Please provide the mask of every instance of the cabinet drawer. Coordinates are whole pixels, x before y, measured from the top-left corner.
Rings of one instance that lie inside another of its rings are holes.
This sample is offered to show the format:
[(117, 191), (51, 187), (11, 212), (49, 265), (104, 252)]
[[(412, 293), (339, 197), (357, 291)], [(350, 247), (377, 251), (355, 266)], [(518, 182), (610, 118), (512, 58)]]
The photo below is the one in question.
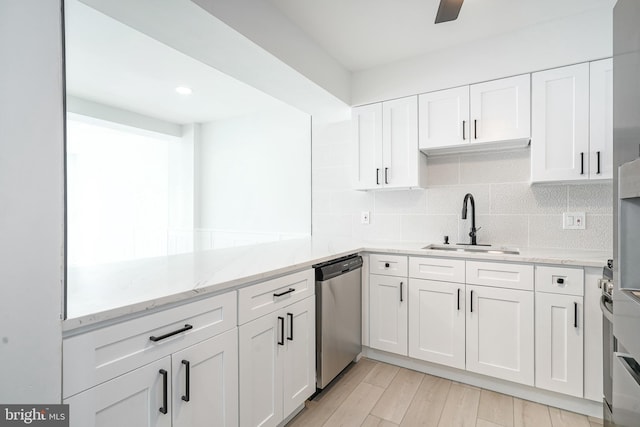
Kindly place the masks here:
[(238, 324), (240, 325), (274, 311), (280, 308), (301, 300), (315, 293), (315, 276), (313, 268), (303, 271), (280, 277), (243, 288), (238, 291)]
[(408, 256), (380, 254), (369, 254), (370, 264), (370, 273), (375, 274), (387, 275), (392, 276), (407, 277), (408, 273)]
[(409, 276), (413, 278), (461, 283), (465, 282), (465, 260), (458, 260), (441, 258), (411, 257), (409, 260)]
[(536, 291), (581, 296), (584, 294), (584, 274), (583, 269), (579, 268), (556, 267), (548, 266), (536, 266), (535, 273), (535, 287)]
[[(167, 310), (63, 339), (63, 397), (66, 398), (101, 383), (225, 331), (235, 327), (237, 316), (236, 293), (234, 291), (187, 304)], [(188, 325), (192, 327), (162, 339), (162, 336), (183, 329)], [(154, 342), (150, 337), (161, 338)]]
[(466, 283), (471, 284), (481, 285), (505, 288), (528, 290), (534, 290), (534, 272), (533, 265), (522, 264), (500, 263), (486, 262), (466, 261)]

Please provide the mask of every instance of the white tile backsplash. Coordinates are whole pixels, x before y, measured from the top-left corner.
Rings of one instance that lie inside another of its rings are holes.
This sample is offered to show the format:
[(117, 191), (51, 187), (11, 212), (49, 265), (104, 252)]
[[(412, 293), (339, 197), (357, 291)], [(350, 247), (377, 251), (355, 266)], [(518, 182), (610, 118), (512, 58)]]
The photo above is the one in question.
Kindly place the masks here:
[(530, 149), (527, 148), (503, 152), (495, 151), (484, 153), (466, 154), (460, 156), (460, 184), (498, 183), (507, 182), (527, 182), (530, 178)]
[[(574, 248), (612, 251), (612, 181), (577, 184), (542, 184), (530, 185), (530, 148), (511, 151), (428, 157), (428, 189), (394, 190), (362, 192), (351, 189), (351, 170), (337, 150), (348, 150), (351, 128), (342, 121), (314, 134), (313, 189), (313, 234), (367, 239), (430, 243), (441, 243), (444, 235), (449, 235), (451, 243), (468, 241), (470, 221), (461, 219), (463, 197), (468, 192), (473, 193), (476, 204), (476, 227), (483, 227), (478, 233), (478, 242), (512, 245), (521, 248)], [(562, 212), (583, 210), (587, 214), (585, 230), (562, 230)], [(370, 211), (371, 223), (363, 226), (360, 221), (360, 211)]]
[(511, 183), (493, 184), (491, 187), (491, 208), (490, 212), (493, 214), (557, 214), (567, 210), (567, 187), (564, 185), (538, 185), (532, 186), (526, 182), (509, 182)]
[(608, 214), (612, 214), (613, 206), (613, 190), (611, 182), (606, 183), (592, 183), (588, 185), (568, 185), (568, 211), (583, 211), (591, 213)]
[(387, 190), (373, 192), (375, 203), (375, 212), (381, 214), (427, 214), (427, 192), (422, 190)]

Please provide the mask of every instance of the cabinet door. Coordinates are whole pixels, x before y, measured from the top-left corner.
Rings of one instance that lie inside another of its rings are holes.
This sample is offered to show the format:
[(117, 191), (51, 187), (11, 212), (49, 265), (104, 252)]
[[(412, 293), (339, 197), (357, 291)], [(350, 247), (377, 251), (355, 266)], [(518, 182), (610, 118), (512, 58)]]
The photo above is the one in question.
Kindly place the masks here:
[(275, 313), (271, 313), (243, 325), (239, 327), (239, 349), (240, 425), (244, 427), (255, 426), (265, 427), (278, 425), (283, 418), (282, 411), (282, 370), (280, 354), (284, 351), (285, 341), (284, 332), (285, 318)]
[(465, 368), (465, 285), (461, 284), (411, 278), (409, 282), (409, 356), (428, 361), (463, 369)]
[(613, 65), (612, 58), (590, 62), (590, 166), (589, 170), (591, 179), (611, 179), (613, 175), (613, 124)]
[(534, 301), (533, 292), (527, 291), (479, 286), (466, 285), (467, 298), (466, 365), (467, 370), (532, 386), (534, 382)]
[(382, 103), (377, 103), (352, 109), (353, 142), (354, 140), (355, 153), (354, 157), (355, 161), (354, 169), (355, 173), (354, 182), (355, 189), (366, 190), (382, 187), (382, 176), (383, 172), (382, 157)]
[(530, 74), (518, 76), (476, 84), (470, 86), (470, 117), (471, 143), (529, 139), (531, 134), (530, 103), (531, 92), (530, 85)]
[[(122, 427), (171, 427), (171, 403), (170, 398), (171, 382), (171, 364), (169, 356), (142, 367), (68, 398), (63, 402), (70, 405), (70, 427), (84, 427), (88, 426), (103, 427), (117, 426)], [(166, 414), (160, 411), (164, 404), (164, 396), (165, 392), (167, 397), (166, 402)], [(161, 369), (167, 374), (162, 374)]]
[(420, 153), (418, 147), (418, 113), (417, 96), (412, 96), (391, 101), (383, 102), (383, 169), (381, 173), (381, 179), (385, 188), (395, 188), (419, 186), (418, 165)]
[(579, 397), (583, 397), (583, 323), (582, 316), (583, 298), (578, 296), (543, 293), (536, 293), (535, 326), (536, 343), (535, 358), (535, 387), (563, 393)]
[(455, 88), (419, 95), (419, 149), (425, 149), (453, 146), (469, 142), (469, 86)]
[(315, 370), (315, 297), (309, 297), (284, 309), (286, 340), (286, 350), (283, 354), (283, 376), (284, 410), (283, 417), (287, 417), (298, 407), (304, 403), (306, 399), (316, 391)]
[(575, 180), (587, 179), (589, 175), (589, 65), (585, 63), (536, 73), (532, 74), (532, 128), (531, 151), (531, 170), (533, 182)]
[(238, 426), (238, 330), (235, 328), (224, 333), (183, 350), (172, 355), (173, 427), (225, 426), (229, 427)]
[(407, 356), (407, 351), (407, 279), (396, 277), (371, 274), (370, 280), (370, 347)]

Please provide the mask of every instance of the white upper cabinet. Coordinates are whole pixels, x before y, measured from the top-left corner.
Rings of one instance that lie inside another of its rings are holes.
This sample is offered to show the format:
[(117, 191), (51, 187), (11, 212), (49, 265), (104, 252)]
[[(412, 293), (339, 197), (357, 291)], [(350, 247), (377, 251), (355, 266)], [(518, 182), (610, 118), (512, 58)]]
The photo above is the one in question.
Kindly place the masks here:
[(590, 63), (590, 162), (589, 175), (590, 179), (612, 179), (613, 175), (613, 79), (613, 62), (611, 58)]
[(355, 188), (361, 190), (424, 187), (426, 183), (426, 158), (418, 151), (418, 104), (417, 95), (390, 101), (353, 108), (352, 118), (354, 138), (356, 153), (353, 157), (356, 161), (355, 169)]
[(356, 153), (354, 157), (356, 161), (355, 174), (355, 185), (356, 189), (363, 190), (373, 189), (381, 186), (380, 177), (380, 171), (382, 167), (382, 104), (378, 103), (354, 108), (352, 112), (353, 137), (355, 144)]
[(530, 135), (530, 74), (518, 76), (476, 84), (470, 86), (470, 124), (472, 128), (470, 142), (476, 143), (521, 140), (529, 141)]
[(589, 65), (585, 63), (532, 74), (532, 139), (531, 146), (532, 182), (549, 181), (580, 180), (588, 178), (589, 124)]
[(456, 146), (469, 141), (469, 86), (455, 88), (419, 95), (419, 144), (421, 149)]
[(507, 147), (514, 144), (525, 146), (530, 140), (530, 74), (518, 76), (419, 95), (419, 109), (420, 149), (428, 154), (464, 151), (476, 151), (491, 148)]
[(532, 182), (567, 181), (576, 181), (592, 179), (610, 179), (612, 175), (612, 65), (611, 58), (606, 60), (580, 64), (534, 73), (532, 79), (532, 117), (531, 166)]

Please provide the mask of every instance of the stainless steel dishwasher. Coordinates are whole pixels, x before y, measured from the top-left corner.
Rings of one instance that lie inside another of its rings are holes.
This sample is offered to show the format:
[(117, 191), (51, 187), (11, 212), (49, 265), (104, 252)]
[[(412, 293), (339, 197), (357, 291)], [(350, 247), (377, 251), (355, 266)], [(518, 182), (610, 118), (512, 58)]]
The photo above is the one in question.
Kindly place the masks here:
[(355, 254), (316, 265), (316, 356), (317, 388), (322, 389), (328, 385), (346, 366), (360, 354), (362, 348), (361, 331), (362, 308), (361, 289), (362, 283), (361, 279), (362, 257)]

